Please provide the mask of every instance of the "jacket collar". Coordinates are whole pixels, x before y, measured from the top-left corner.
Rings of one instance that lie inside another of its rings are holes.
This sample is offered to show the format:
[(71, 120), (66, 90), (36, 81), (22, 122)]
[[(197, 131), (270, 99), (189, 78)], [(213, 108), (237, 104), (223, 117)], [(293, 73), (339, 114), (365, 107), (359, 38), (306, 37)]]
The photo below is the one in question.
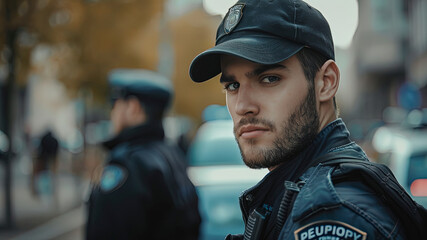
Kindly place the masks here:
[[(316, 159), (320, 156), (328, 152), (333, 151), (351, 143), (349, 137), (349, 133), (342, 119), (337, 119), (330, 123), (324, 128), (319, 133), (315, 138), (311, 144), (307, 147), (292, 160), (283, 163), (275, 169), (267, 174), (258, 184), (244, 192), (241, 196), (241, 202), (245, 199), (251, 199), (251, 202), (242, 206), (245, 210), (243, 214), (248, 213), (257, 207), (267, 202), (269, 204), (274, 205), (278, 197), (284, 190), (284, 181), (295, 181), (310, 167), (317, 165)], [(273, 215), (278, 209), (273, 209)], [(249, 198), (246, 196), (251, 195)]]
[(117, 135), (111, 139), (103, 143), (103, 146), (110, 150), (123, 143), (133, 144), (140, 143), (157, 140), (162, 140), (164, 137), (164, 132), (163, 127), (161, 123), (152, 123), (150, 124), (144, 124), (133, 127), (130, 127), (123, 130)]

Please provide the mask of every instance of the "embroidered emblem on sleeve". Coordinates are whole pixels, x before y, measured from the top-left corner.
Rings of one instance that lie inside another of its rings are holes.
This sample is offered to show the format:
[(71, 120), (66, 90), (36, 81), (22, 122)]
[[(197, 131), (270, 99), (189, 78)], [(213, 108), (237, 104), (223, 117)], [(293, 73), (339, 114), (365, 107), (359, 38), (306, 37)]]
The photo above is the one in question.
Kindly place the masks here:
[(126, 169), (118, 165), (107, 165), (104, 169), (101, 179), (100, 184), (100, 189), (104, 192), (111, 192), (121, 187), (126, 180), (128, 175), (128, 173)]
[(311, 223), (304, 226), (295, 231), (294, 234), (296, 240), (366, 240), (368, 234), (348, 224), (339, 221), (325, 220)]
[(226, 34), (229, 34), (237, 25), (242, 17), (243, 13), (242, 14), (243, 7), (246, 5), (242, 4), (237, 4), (232, 7), (229, 10), (226, 17), (225, 16), (224, 26), (224, 30)]

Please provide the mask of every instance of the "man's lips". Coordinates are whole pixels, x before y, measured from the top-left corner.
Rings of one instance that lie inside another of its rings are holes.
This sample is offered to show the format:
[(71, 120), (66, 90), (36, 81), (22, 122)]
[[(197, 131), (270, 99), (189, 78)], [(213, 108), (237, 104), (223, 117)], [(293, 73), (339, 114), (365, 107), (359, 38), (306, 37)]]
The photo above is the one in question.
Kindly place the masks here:
[(267, 131), (269, 131), (269, 129), (265, 127), (253, 125), (245, 125), (239, 129), (238, 134), (239, 137), (250, 138), (256, 137), (261, 134)]

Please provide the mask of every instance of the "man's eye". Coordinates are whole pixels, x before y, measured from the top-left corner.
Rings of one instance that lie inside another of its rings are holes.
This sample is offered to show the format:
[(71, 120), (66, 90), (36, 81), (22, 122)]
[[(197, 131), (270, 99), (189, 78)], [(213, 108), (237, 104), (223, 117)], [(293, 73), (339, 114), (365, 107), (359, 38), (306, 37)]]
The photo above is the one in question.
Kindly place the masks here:
[(272, 83), (276, 82), (280, 80), (280, 78), (276, 76), (267, 76), (261, 79), (262, 84), (263, 83)]
[(235, 91), (239, 88), (240, 84), (238, 82), (234, 82), (232, 83), (226, 84), (224, 88), (227, 91)]

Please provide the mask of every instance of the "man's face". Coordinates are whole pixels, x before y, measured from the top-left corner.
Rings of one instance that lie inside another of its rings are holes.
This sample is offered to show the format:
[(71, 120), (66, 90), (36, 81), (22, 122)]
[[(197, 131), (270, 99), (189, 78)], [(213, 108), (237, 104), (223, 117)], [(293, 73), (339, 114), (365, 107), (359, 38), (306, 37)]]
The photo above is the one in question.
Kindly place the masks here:
[(113, 133), (116, 134), (120, 133), (126, 126), (126, 115), (127, 103), (124, 99), (119, 99), (115, 101), (111, 112), (110, 115), (113, 128)]
[(302, 68), (296, 56), (290, 58), (278, 64), (270, 65), (263, 65), (232, 56), (224, 55), (220, 58), (222, 71), (221, 82), (225, 89), (227, 105), (234, 123), (234, 133), (238, 143), (245, 163), (252, 168), (272, 168), (283, 162), (291, 159), (312, 141), (318, 132), (319, 128), (319, 120), (316, 108), (316, 100), (314, 88), (306, 79)]

